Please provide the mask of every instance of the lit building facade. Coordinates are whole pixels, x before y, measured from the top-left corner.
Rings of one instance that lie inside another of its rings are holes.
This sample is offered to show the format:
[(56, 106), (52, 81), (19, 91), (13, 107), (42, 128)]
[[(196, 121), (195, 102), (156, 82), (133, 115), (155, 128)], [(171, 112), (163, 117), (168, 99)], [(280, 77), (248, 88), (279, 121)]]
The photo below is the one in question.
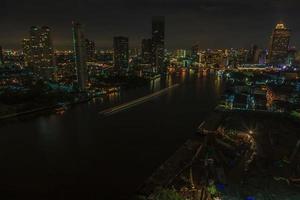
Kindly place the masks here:
[(121, 71), (128, 71), (129, 69), (129, 41), (128, 37), (118, 36), (119, 37), (114, 37), (113, 48), (114, 46), (114, 66), (116, 70)]
[(227, 66), (229, 56), (225, 54), (227, 53), (226, 52), (222, 50), (215, 50), (210, 49), (200, 52), (200, 56), (199, 63), (200, 61), (200, 66), (205, 67), (222, 67)]
[(269, 63), (272, 64), (276, 65), (285, 64), (287, 57), (289, 45), (291, 34), (291, 30), (286, 27), (284, 23), (280, 22), (276, 25), (276, 26), (272, 34), (270, 43), (269, 52)]
[(145, 64), (151, 64), (152, 48), (152, 39), (143, 39), (142, 42), (142, 63)]
[(0, 65), (4, 64), (4, 60), (3, 51), (2, 47), (0, 45)]
[(94, 61), (96, 57), (96, 49), (95, 42), (87, 39), (85, 40), (86, 46), (86, 51), (87, 61)]
[(193, 47), (192, 45), (191, 54), (192, 62), (198, 63), (199, 61), (199, 55), (200, 49), (199, 45), (194, 45)]
[(84, 36), (83, 30), (81, 24), (77, 23), (78, 22), (73, 22), (73, 40), (74, 56), (75, 64), (77, 79), (78, 89), (81, 91), (85, 91), (87, 87), (88, 79), (88, 74), (86, 62), (86, 42)]
[(153, 71), (156, 72), (162, 72), (160, 73), (166, 72), (166, 67), (164, 63), (165, 51), (165, 18), (161, 16), (157, 17), (153, 17), (152, 20), (152, 63)]
[(30, 67), (35, 75), (36, 75), (40, 78), (47, 79), (53, 79), (53, 74), (55, 70), (55, 62), (53, 46), (51, 35), (51, 29), (45, 26), (41, 27), (35, 26), (31, 26), (29, 34), (29, 38), (22, 41), (22, 45), (24, 57), (25, 66)]

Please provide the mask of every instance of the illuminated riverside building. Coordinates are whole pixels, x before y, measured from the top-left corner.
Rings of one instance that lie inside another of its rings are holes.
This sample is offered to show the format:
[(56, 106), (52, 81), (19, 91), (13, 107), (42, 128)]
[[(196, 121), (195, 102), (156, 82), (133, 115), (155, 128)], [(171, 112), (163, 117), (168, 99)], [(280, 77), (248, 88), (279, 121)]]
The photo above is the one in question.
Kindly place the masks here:
[(181, 58), (186, 58), (187, 54), (187, 51), (184, 49), (179, 49), (177, 50), (176, 51), (176, 56), (178, 59)]
[(236, 67), (242, 64), (243, 64), (247, 63), (247, 59), (249, 52), (249, 50), (243, 49), (231, 49), (227, 51), (227, 57), (228, 61), (227, 62), (229, 66)]
[(269, 52), (269, 63), (272, 64), (276, 65), (285, 64), (287, 57), (289, 45), (291, 34), (291, 30), (287, 28), (283, 22), (279, 22), (276, 26), (272, 34), (270, 43)]
[(152, 63), (153, 71), (156, 72), (164, 72), (166, 71), (166, 67), (164, 63), (165, 53), (165, 18), (161, 16), (157, 16), (159, 17), (153, 17), (152, 20)]
[(129, 67), (129, 41), (128, 37), (127, 37), (117, 36), (119, 37), (114, 37), (113, 48), (114, 46), (114, 66), (116, 70), (121, 71), (128, 71)]
[(3, 50), (1, 46), (0, 47), (0, 65), (4, 64)]
[(200, 66), (205, 67), (223, 67), (227, 65), (227, 58), (224, 50), (215, 50), (207, 49), (209, 50), (201, 51), (199, 54), (200, 60), (199, 58)]
[(259, 60), (260, 49), (259, 49), (257, 45), (252, 45), (248, 53), (247, 58), (247, 63), (252, 64), (258, 64)]
[(267, 50), (261, 50), (259, 54), (259, 60), (258, 64), (263, 65), (265, 65), (267, 62)]
[(86, 46), (86, 51), (87, 61), (94, 61), (96, 57), (96, 49), (95, 42), (87, 39), (85, 40)]
[(200, 50), (199, 45), (194, 45), (192, 48), (191, 52), (192, 62), (198, 63), (199, 61), (199, 52)]
[(297, 51), (295, 47), (291, 48), (289, 48), (287, 56), (286, 64), (291, 66), (292, 65), (295, 63), (296, 59), (296, 55)]
[(47, 79), (52, 79), (53, 74), (55, 70), (55, 63), (53, 45), (51, 35), (51, 29), (45, 26), (41, 27), (36, 26), (32, 26), (30, 29), (29, 38), (22, 41), (22, 45), (24, 57), (25, 66), (31, 68), (34, 74), (40, 78)]
[(152, 40), (150, 39), (143, 39), (142, 42), (142, 60), (143, 64), (151, 64), (152, 48)]
[(24, 65), (27, 67), (29, 67), (32, 61), (30, 60), (32, 59), (31, 56), (31, 50), (30, 39), (23, 39), (22, 42), (22, 47), (24, 59)]
[(88, 79), (88, 74), (86, 62), (86, 45), (84, 35), (81, 24), (77, 23), (78, 22), (73, 22), (73, 43), (75, 64), (77, 79), (78, 89), (81, 91), (85, 91), (87, 87)]

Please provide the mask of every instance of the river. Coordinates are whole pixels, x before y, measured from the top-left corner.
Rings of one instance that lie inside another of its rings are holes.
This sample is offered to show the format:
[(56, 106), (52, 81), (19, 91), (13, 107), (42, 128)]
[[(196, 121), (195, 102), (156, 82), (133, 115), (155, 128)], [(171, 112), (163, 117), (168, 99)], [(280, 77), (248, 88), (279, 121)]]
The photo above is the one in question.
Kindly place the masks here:
[[(106, 97), (96, 99), (88, 103), (78, 105), (69, 110), (63, 115), (47, 115), (3, 125), (0, 128), (0, 199), (82, 199), (86, 200), (93, 199), (106, 199), (110, 200), (128, 199), (154, 170), (171, 155), (190, 137), (194, 134), (197, 127), (211, 110), (215, 107), (223, 89), (223, 82), (213, 74), (186, 72), (163, 79), (154, 81), (147, 86), (111, 94)], [(100, 111), (144, 96), (176, 83), (181, 85), (155, 98), (143, 103), (106, 117), (99, 115)]]

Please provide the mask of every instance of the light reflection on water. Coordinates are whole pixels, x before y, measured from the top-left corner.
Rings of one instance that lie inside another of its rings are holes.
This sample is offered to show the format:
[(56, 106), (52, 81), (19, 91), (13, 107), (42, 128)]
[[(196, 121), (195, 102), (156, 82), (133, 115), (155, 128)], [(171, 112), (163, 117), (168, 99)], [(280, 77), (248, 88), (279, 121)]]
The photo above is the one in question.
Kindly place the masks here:
[(120, 92), (115, 92), (108, 94), (108, 96), (109, 102), (114, 103), (121, 101), (120, 100)]
[(150, 83), (150, 89), (152, 92), (156, 92), (160, 90), (161, 88), (161, 78), (159, 78), (152, 80)]
[[(75, 195), (81, 192), (88, 194), (96, 193), (106, 199), (120, 199), (120, 197), (136, 191), (137, 187), (166, 159), (189, 137), (190, 137), (209, 111), (214, 107), (218, 97), (221, 93), (222, 81), (217, 79), (213, 74), (208, 73), (206, 77), (202, 76), (203, 72), (190, 73), (188, 72), (154, 80), (146, 87), (113, 93), (101, 98), (95, 98), (88, 104), (79, 104), (70, 109), (63, 115), (55, 115), (45, 116), (6, 126), (0, 128), (0, 156), (2, 152), (0, 170), (0, 177), (8, 176), (11, 183), (7, 187), (9, 191), (28, 188), (28, 194), (34, 194), (41, 192), (58, 191), (67, 196), (71, 193)], [(99, 116), (99, 111), (115, 105), (136, 99), (176, 83), (180, 83), (179, 87), (170, 91), (151, 102), (147, 102), (127, 111), (104, 119)], [(53, 172), (53, 179), (42, 182), (29, 178), (23, 184), (22, 177), (47, 177), (49, 171)], [(7, 179), (1, 179), (0, 184), (5, 186)], [(24, 160), (30, 160), (30, 165), (24, 164)], [(61, 181), (67, 189), (62, 188)], [(39, 168), (39, 173), (34, 170)], [(28, 184), (33, 185), (29, 189)]]
[(61, 117), (63, 116), (55, 115), (53, 113), (53, 115), (45, 117), (41, 117), (37, 119), (37, 123), (35, 123), (37, 130), (38, 134), (39, 132), (39, 137), (42, 141), (41, 144), (48, 145), (49, 145), (59, 137), (57, 133), (61, 132), (62, 126), (62, 122)]

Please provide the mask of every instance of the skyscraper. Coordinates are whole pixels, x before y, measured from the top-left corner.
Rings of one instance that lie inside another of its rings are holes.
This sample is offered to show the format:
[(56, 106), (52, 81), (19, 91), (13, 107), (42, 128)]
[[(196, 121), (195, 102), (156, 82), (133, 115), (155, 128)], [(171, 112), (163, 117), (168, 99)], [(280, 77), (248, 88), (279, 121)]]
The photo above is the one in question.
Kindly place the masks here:
[(4, 64), (3, 50), (1, 46), (0, 47), (0, 65)]
[(77, 23), (78, 22), (73, 22), (73, 40), (74, 56), (76, 72), (77, 77), (78, 89), (81, 91), (85, 91), (87, 87), (88, 75), (87, 67), (86, 62), (86, 45), (84, 35), (81, 24)]
[(164, 64), (165, 44), (165, 18), (161, 16), (157, 16), (152, 18), (152, 63), (153, 71), (156, 72), (166, 72), (166, 67)]
[(51, 29), (45, 26), (41, 27), (35, 26), (31, 26), (29, 34), (29, 39), (23, 39), (22, 44), (23, 49), (25, 65), (29, 67), (33, 70), (34, 74), (41, 78), (47, 79), (51, 79), (55, 69), (55, 65), (53, 45), (51, 35)]
[(276, 65), (283, 64), (286, 62), (288, 52), (289, 42), (290, 42), (291, 30), (287, 28), (283, 22), (279, 22), (276, 26), (272, 34), (270, 43), (269, 54), (269, 63), (272, 64)]
[(143, 39), (142, 42), (142, 60), (143, 64), (151, 64), (152, 48), (152, 40), (150, 39)]
[(95, 42), (88, 39), (85, 40), (86, 45), (86, 49), (87, 61), (94, 61), (95, 59), (96, 53), (95, 55), (96, 51)]
[(29, 67), (33, 61), (32, 62), (31, 54), (31, 50), (30, 39), (23, 39), (22, 42), (23, 55), (24, 59), (24, 65), (27, 67)]
[(248, 53), (247, 54), (247, 62), (250, 63), (254, 64), (258, 64), (258, 58), (260, 50), (257, 45), (251, 45), (251, 46)]
[(120, 71), (127, 71), (129, 68), (129, 41), (128, 37), (127, 37), (117, 36), (119, 37), (114, 37), (114, 45), (113, 43), (114, 51), (114, 68)]
[(55, 64), (54, 54), (53, 43), (51, 36), (51, 30), (49, 27), (43, 26), (41, 29), (41, 34), (40, 38), (41, 42), (40, 43), (42, 47), (42, 53), (41, 58), (42, 58), (41, 62), (43, 67), (48, 68), (53, 68)]
[(198, 64), (199, 60), (199, 52), (200, 50), (199, 45), (196, 45), (192, 46), (192, 48), (191, 54), (192, 60), (193, 62), (197, 62)]

